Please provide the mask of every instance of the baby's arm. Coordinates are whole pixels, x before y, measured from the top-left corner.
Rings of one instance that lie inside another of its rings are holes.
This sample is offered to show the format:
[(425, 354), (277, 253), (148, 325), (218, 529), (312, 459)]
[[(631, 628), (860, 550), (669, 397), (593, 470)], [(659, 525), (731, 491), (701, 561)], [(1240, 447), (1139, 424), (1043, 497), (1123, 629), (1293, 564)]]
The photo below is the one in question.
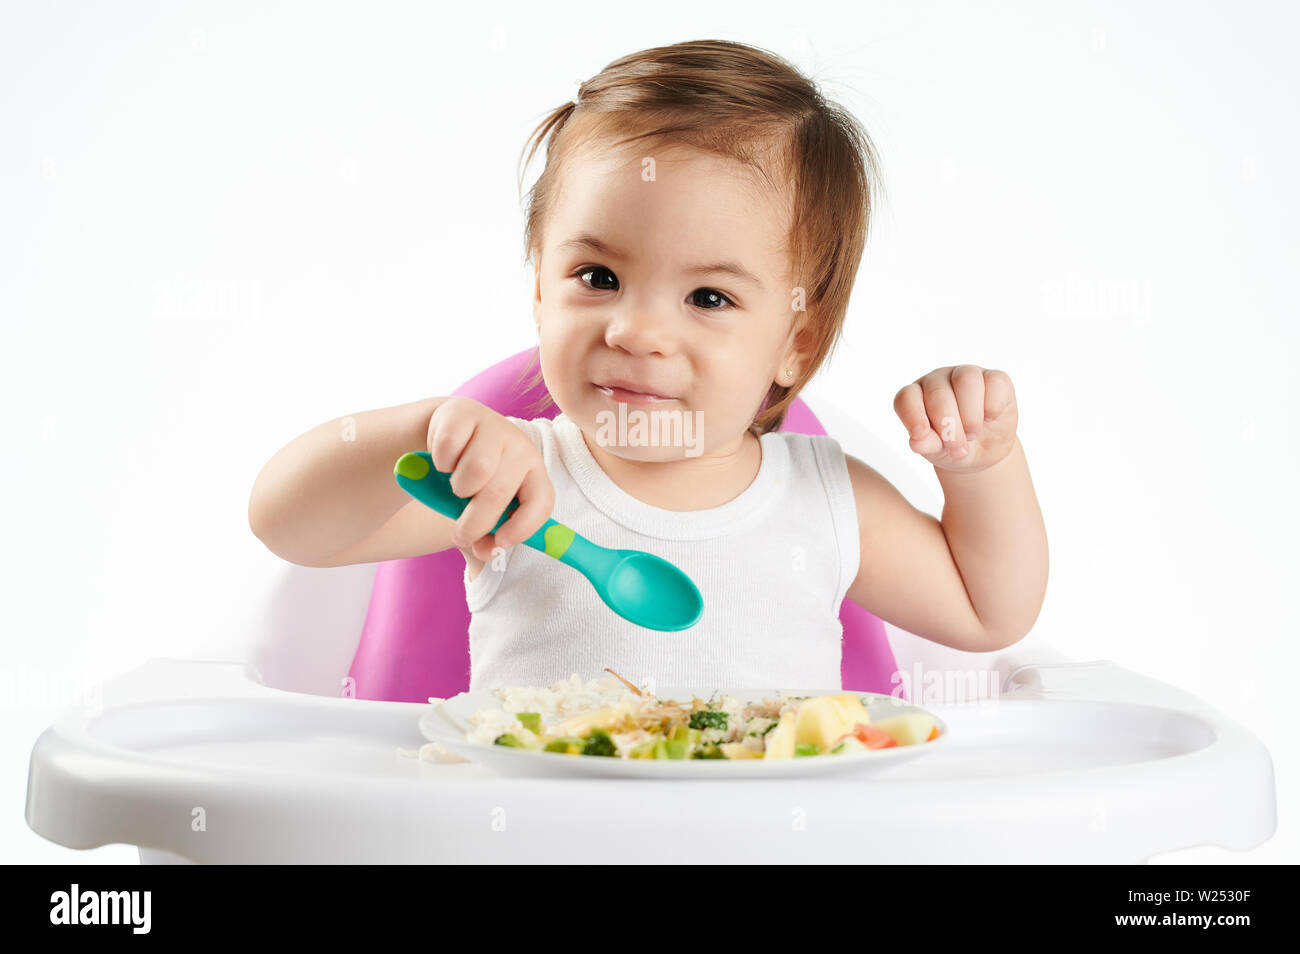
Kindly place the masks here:
[(412, 499), (393, 479), (393, 463), (405, 453), (425, 448), (432, 414), (449, 398), (435, 397), (388, 408), (365, 411), (324, 423), (303, 434), (278, 451), (261, 469), (250, 494), (248, 513), (251, 531), (274, 553), (295, 564), (311, 567), (331, 567), (417, 555), (449, 549), (454, 521)]
[[(315, 427), (281, 449), (262, 469), (251, 492), (248, 512), (251, 530), (273, 553), (300, 565), (322, 568), (399, 559), (439, 552), (457, 546), (476, 572), (498, 547), (529, 539), (546, 521), (554, 504), (554, 493), (540, 450), (518, 426), (484, 405), (466, 397), (436, 397), (388, 408), (367, 411)], [(426, 448), (436, 469), (448, 475), (453, 492), (469, 502), (455, 520), (410, 497), (394, 480), (394, 463), (406, 453)], [(505, 507), (517, 496), (520, 503), (496, 534), (493, 530)]]
[[(912, 507), (892, 485), (861, 461), (846, 455), (859, 517), (861, 568), (847, 595), (875, 615), (913, 633), (954, 648), (969, 651), (993, 651), (1012, 645), (1028, 633), (1040, 610), (1047, 586), (1048, 558), (1046, 534), (1024, 453), (1015, 432), (1016, 412), (1010, 381), (1002, 372), (990, 371), (987, 409), (983, 382), (975, 395), (973, 376), (982, 370), (970, 365), (938, 370), (899, 392), (894, 406), (912, 433), (912, 447), (933, 463), (946, 499), (941, 521)], [(943, 386), (960, 370), (957, 388)]]

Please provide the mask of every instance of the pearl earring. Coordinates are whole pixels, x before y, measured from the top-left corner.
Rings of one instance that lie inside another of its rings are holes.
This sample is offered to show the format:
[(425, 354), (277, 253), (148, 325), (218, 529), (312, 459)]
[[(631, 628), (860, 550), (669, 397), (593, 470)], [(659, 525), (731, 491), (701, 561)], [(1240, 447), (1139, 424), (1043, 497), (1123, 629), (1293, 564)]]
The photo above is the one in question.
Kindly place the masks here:
[(790, 369), (786, 369), (785, 372), (787, 377), (793, 377), (794, 372)]

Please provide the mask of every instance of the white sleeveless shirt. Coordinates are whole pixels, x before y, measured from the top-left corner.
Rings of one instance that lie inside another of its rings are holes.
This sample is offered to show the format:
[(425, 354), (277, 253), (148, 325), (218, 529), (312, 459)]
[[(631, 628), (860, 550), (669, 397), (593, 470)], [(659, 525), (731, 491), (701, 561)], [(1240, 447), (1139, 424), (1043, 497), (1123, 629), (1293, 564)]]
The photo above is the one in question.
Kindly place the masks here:
[(520, 542), (487, 562), (474, 580), (464, 574), (470, 622), (471, 690), (520, 686), (546, 686), (577, 673), (584, 681), (603, 675), (607, 666), (638, 685), (652, 679), (655, 686), (840, 689), (841, 685), (841, 605), (859, 569), (859, 530), (847, 465), (839, 443), (830, 437), (773, 431), (760, 436), (762, 459), (756, 479), (738, 496), (716, 508), (678, 512), (653, 507), (623, 491), (597, 464), (577, 426), (562, 413), (553, 420), (506, 418), (524, 430), (541, 452), (557, 498), (551, 517), (601, 547), (644, 550), (672, 563), (692, 578), (703, 598), (703, 614), (694, 626), (679, 632), (650, 631), (615, 614), (580, 572)]

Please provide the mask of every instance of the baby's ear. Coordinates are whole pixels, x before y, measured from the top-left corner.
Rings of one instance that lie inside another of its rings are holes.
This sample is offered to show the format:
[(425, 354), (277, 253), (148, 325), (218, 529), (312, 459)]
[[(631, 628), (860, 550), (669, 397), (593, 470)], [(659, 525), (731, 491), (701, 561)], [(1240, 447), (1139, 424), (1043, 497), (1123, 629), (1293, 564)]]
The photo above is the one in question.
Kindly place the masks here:
[(806, 362), (810, 354), (816, 346), (818, 335), (815, 319), (811, 312), (804, 311), (796, 313), (793, 325), (793, 340), (795, 349), (799, 352), (799, 360)]

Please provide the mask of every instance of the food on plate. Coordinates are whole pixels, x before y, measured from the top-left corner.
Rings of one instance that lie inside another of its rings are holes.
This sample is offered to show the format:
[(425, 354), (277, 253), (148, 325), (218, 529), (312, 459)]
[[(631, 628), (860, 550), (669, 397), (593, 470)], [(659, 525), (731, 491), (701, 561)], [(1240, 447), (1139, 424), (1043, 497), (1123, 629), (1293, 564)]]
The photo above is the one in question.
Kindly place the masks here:
[(584, 683), (577, 674), (548, 688), (518, 687), (494, 691), (502, 704), (470, 715), (469, 741), (551, 753), (641, 759), (784, 759), (837, 754), (868, 753), (876, 749), (921, 744), (939, 736), (934, 716), (916, 710), (872, 722), (862, 699), (851, 691), (811, 697), (784, 695), (745, 704), (733, 696), (716, 693), (707, 700), (695, 697), (688, 702), (658, 699), (607, 668), (610, 675)]
[(874, 723), (873, 727), (887, 734), (899, 745), (908, 745), (926, 741), (937, 735), (934, 717), (922, 712), (910, 712), (882, 719)]

